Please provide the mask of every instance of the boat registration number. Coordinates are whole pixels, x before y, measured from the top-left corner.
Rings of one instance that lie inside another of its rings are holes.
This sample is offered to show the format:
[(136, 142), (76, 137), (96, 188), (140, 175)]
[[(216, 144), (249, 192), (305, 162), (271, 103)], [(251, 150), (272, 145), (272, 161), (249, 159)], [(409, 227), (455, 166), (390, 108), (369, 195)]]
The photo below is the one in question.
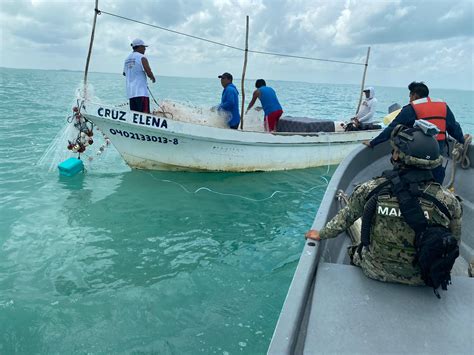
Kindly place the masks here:
[(112, 128), (109, 130), (112, 135), (120, 135), (120, 136), (132, 139), (145, 141), (161, 143), (166, 144), (168, 143), (176, 145), (180, 143), (179, 142), (177, 138), (169, 138), (145, 134), (131, 132), (129, 131), (123, 131), (118, 129), (114, 129)]

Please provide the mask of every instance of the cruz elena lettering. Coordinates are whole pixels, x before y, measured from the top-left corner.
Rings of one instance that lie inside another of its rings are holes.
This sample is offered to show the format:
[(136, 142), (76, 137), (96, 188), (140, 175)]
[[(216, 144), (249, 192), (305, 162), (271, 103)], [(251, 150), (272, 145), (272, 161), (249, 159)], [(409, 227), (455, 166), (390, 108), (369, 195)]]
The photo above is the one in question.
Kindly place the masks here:
[[(167, 129), (168, 125), (166, 119), (148, 115), (137, 113), (133, 113), (133, 123), (141, 125), (149, 126), (153, 126), (159, 128), (163, 128)], [(106, 118), (110, 118), (114, 120), (126, 121), (125, 114), (126, 116), (126, 111), (117, 110), (100, 107), (97, 111), (98, 116)]]
[(154, 126), (158, 128), (168, 128), (166, 119), (161, 119), (157, 117), (147, 115), (143, 115), (139, 113), (133, 113), (133, 123), (149, 126)]
[(102, 117), (106, 117), (111, 118), (115, 120), (126, 121), (126, 120), (124, 117), (126, 113), (125, 111), (118, 111), (111, 109), (105, 109), (101, 107), (97, 110), (98, 116)]

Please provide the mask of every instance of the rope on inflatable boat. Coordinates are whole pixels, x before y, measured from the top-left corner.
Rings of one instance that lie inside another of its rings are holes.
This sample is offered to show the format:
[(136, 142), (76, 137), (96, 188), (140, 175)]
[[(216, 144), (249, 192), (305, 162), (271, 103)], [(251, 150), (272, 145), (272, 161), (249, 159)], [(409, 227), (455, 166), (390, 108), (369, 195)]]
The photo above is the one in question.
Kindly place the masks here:
[(471, 165), (471, 163), (468, 154), (469, 147), (472, 142), (472, 135), (466, 135), (464, 144), (456, 142), (452, 151), (452, 171), (450, 180), (446, 188), (453, 190), (456, 172), (456, 169), (458, 164), (464, 169), (468, 169)]

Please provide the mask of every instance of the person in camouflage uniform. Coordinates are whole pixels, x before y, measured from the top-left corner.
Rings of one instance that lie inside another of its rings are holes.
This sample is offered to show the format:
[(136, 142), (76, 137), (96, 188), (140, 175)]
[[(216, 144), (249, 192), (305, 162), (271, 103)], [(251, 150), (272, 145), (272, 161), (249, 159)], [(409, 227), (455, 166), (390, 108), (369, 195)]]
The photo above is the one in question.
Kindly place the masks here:
[[(390, 194), (385, 194), (383, 189), (377, 198), (377, 203), (370, 230), (370, 245), (361, 249), (360, 254), (357, 250), (360, 243), (360, 238), (348, 251), (353, 264), (362, 268), (364, 274), (370, 278), (386, 282), (393, 282), (411, 285), (424, 285), (419, 266), (413, 263), (415, 255), (415, 232), (405, 221), (401, 213), (396, 197)], [(368, 196), (378, 186), (387, 181), (386, 177), (377, 177), (357, 186), (349, 200), (348, 204), (335, 215), (321, 231), (311, 230), (306, 233), (306, 238), (317, 240), (334, 238), (344, 231), (363, 215)], [(430, 201), (420, 198), (420, 204), (429, 225), (440, 225), (449, 229), (456, 240), (460, 241), (462, 208), (458, 197), (433, 180), (422, 183), (420, 186), (425, 193), (434, 197), (446, 207), (451, 214), (451, 219), (440, 211), (438, 207)], [(410, 155), (410, 149), (403, 151), (394, 144), (393, 134), (392, 139), (392, 160), (395, 169), (415, 169), (430, 170), (439, 165), (443, 161), (438, 152), (436, 156), (422, 155), (418, 156)], [(425, 135), (434, 142), (423, 142), (421, 148), (437, 142), (434, 137)], [(393, 133), (397, 134), (402, 130), (398, 129)]]

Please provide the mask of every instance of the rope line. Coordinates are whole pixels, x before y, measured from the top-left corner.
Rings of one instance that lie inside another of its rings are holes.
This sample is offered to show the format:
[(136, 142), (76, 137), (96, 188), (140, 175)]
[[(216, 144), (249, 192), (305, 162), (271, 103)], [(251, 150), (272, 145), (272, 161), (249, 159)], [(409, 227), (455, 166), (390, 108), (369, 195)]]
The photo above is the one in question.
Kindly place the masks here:
[(334, 60), (318, 58), (302, 56), (283, 54), (271, 52), (258, 51), (254, 50), (248, 50), (249, 53), (253, 53), (260, 54), (276, 56), (287, 57), (301, 59), (317, 61), (331, 62), (336, 63), (349, 64), (354, 65), (367, 66), (365, 65), (367, 64), (363, 63), (344, 61)]
[(243, 51), (243, 49), (215, 41), (192, 35), (177, 31), (169, 29), (159, 26), (147, 23), (133, 19), (118, 15), (114, 14), (101, 10), (99, 10), (99, 13), (104, 14), (123, 19), (129, 21), (152, 27), (173, 33), (192, 38), (219, 45), (233, 49)]
[(180, 187), (184, 191), (189, 194), (196, 194), (202, 191), (206, 191), (210, 193), (222, 196), (238, 198), (253, 202), (263, 202), (271, 199), (280, 194), (282, 195), (295, 194), (307, 194), (311, 192), (316, 189), (321, 188), (327, 187), (329, 182), (324, 176), (320, 175), (319, 178), (324, 181), (324, 184), (314, 186), (307, 190), (293, 191), (282, 191), (278, 190), (273, 192), (270, 196), (260, 199), (255, 199), (248, 197), (236, 194), (227, 193), (219, 192), (207, 187), (200, 187), (194, 191), (190, 190), (183, 185), (175, 181), (170, 180), (166, 179), (160, 179), (155, 177), (152, 173), (148, 173), (153, 179), (159, 181), (174, 184)]
[[(119, 18), (124, 20), (141, 24), (147, 26), (159, 29), (165, 31), (184, 36), (195, 39), (214, 44), (218, 45), (232, 49), (245, 52), (246, 49), (207, 39), (205, 38), (166, 28), (161, 26), (155, 25), (123, 16), (115, 14), (101, 10), (95, 9), (98, 14), (105, 14), (114, 17)], [(247, 51), (250, 53), (283, 57), (317, 61), (318, 61), (347, 64), (353, 65), (366, 66), (366, 64), (364, 63), (345, 61), (327, 59), (311, 57), (269, 52), (253, 50), (248, 49)]]
[(161, 112), (165, 118), (169, 118), (166, 116), (168, 113), (171, 117), (170, 118), (172, 119), (174, 118), (172, 113), (170, 112), (165, 111), (165, 109), (158, 103), (149, 87), (148, 88), (148, 84), (147, 87), (148, 91), (152, 97), (153, 100), (158, 107), (161, 111)]

